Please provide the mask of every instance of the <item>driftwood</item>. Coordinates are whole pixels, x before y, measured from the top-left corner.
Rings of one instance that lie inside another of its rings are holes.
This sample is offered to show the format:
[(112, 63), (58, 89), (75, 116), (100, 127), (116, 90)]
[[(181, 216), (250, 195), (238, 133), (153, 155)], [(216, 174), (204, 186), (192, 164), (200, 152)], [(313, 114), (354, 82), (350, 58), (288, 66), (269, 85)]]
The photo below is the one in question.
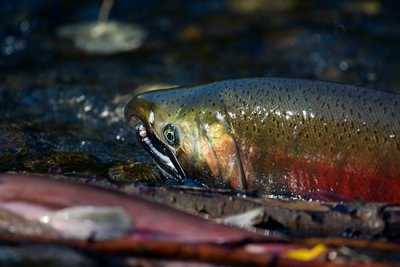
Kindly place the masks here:
[(230, 191), (224, 190), (217, 191), (174, 188), (140, 187), (127, 187), (123, 189), (127, 193), (139, 195), (147, 199), (168, 205), (181, 210), (213, 219), (221, 218), (241, 213), (258, 208), (263, 208), (253, 226), (260, 229), (276, 230), (287, 233), (294, 238), (316, 236), (320, 237), (335, 236), (371, 239), (381, 239), (399, 241), (400, 227), (400, 205), (391, 205), (383, 203), (337, 202), (325, 202), (264, 198), (253, 197), (239, 194), (234, 196)]
[[(62, 239), (47, 238), (42, 236), (18, 236), (1, 233), (0, 240), (19, 243), (51, 244), (60, 246), (66, 246), (86, 251), (110, 255), (131, 256), (135, 256), (143, 258), (182, 261), (200, 262), (212, 264), (236, 266), (262, 266), (267, 267), (271, 266), (280, 267), (287, 267), (291, 266), (302, 267), (333, 267), (342, 266), (344, 264), (326, 261), (325, 256), (311, 261), (301, 261), (288, 258), (274, 250), (257, 254), (246, 251), (241, 244), (236, 245), (198, 244), (190, 244), (169, 242), (153, 240), (132, 240), (126, 239), (107, 241), (92, 242), (87, 240), (83, 241)], [(396, 266), (400, 266), (395, 264), (363, 262), (347, 262), (345, 266), (361, 267), (368, 266), (377, 267)], [(307, 243), (314, 243), (314, 239)], [(318, 240), (318, 242), (324, 242), (324, 240)]]

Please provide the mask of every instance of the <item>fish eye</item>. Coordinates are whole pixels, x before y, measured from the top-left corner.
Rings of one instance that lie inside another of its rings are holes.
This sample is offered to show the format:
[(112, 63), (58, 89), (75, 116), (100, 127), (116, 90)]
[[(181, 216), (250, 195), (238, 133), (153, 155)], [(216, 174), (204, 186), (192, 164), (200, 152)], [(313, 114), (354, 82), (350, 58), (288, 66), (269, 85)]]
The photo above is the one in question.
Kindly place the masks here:
[(178, 136), (176, 126), (172, 124), (168, 124), (164, 127), (163, 132), (164, 138), (168, 144), (175, 147), (178, 143)]

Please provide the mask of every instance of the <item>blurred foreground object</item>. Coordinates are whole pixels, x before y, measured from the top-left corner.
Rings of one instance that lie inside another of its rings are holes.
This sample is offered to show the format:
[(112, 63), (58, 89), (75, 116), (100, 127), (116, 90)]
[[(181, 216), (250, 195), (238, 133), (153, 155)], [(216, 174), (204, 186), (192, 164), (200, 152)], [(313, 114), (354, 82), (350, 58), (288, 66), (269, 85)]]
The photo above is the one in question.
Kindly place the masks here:
[(59, 29), (58, 35), (63, 38), (68, 38), (73, 40), (76, 47), (88, 53), (103, 54), (112, 54), (120, 52), (124, 52), (133, 50), (141, 46), (146, 34), (144, 30), (137, 25), (117, 22), (109, 21), (98, 21), (96, 22), (84, 22), (65, 26)]
[(73, 40), (74, 43), (77, 48), (89, 53), (98, 54), (114, 54), (114, 53), (130, 51), (136, 49), (141, 46), (146, 35), (146, 31), (139, 26), (132, 23), (123, 23), (115, 21), (108, 21), (108, 16), (114, 1), (112, 0), (104, 0), (100, 11), (98, 21), (94, 22), (83, 22), (65, 26), (60, 28), (57, 33), (59, 37)]
[[(17, 250), (19, 245), (33, 245), (56, 246), (60, 248), (60, 253), (71, 248), (95, 258), (102, 257), (107, 260), (113, 257), (118, 257), (122, 260), (135, 259), (144, 259), (158, 262), (157, 266), (169, 266), (163, 260), (171, 259), (181, 262), (207, 263), (234, 266), (337, 266), (351, 263), (355, 266), (392, 266), (400, 262), (399, 256), (400, 244), (392, 242), (373, 241), (345, 238), (289, 238), (283, 234), (267, 231), (248, 231), (234, 227), (215, 223), (142, 198), (138, 195), (128, 195), (91, 186), (59, 181), (31, 175), (1, 174), (0, 179), (0, 240), (15, 245)], [(0, 259), (0, 263), (10, 263), (8, 259)]]

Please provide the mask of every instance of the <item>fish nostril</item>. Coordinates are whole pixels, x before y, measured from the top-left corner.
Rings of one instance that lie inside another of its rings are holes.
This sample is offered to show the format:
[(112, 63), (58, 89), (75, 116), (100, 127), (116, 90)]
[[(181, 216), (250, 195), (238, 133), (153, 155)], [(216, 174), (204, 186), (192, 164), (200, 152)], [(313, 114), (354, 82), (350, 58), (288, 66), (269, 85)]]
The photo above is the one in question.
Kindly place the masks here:
[(130, 123), (135, 124), (139, 122), (140, 120), (140, 118), (134, 115), (130, 117), (129, 120)]

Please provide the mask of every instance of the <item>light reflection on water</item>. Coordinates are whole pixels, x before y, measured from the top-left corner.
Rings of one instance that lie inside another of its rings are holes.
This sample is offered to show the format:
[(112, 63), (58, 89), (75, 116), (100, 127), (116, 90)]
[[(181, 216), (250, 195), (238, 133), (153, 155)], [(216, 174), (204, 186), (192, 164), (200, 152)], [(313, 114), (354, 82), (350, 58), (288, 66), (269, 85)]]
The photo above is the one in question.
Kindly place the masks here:
[[(115, 2), (110, 14), (112, 20), (136, 24), (148, 31), (148, 37), (137, 51), (103, 57), (82, 53), (72, 46), (71, 42), (57, 38), (56, 33), (59, 28), (76, 22), (96, 21), (100, 2), (84, 2), (76, 6), (65, 3), (48, 3), (44, 1), (25, 1), (23, 5), (0, 2), (0, 14), (4, 19), (0, 21), (0, 79), (0, 119), (14, 122), (18, 125), (28, 122), (36, 129), (57, 137), (48, 140), (57, 151), (70, 150), (94, 153), (104, 160), (121, 159), (146, 159), (144, 152), (137, 146), (132, 128), (124, 121), (123, 110), (134, 89), (147, 84), (168, 84), (189, 85), (218, 80), (269, 75), (273, 76), (328, 80), (392, 90), (400, 89), (398, 24), (396, 4), (377, 1), (337, 1), (333, 2), (311, 1), (307, 3), (296, 0), (275, 1), (265, 0), (237, 1), (205, 1), (200, 4), (188, 0), (178, 8), (157, 0), (150, 6), (146, 3), (119, 0)], [(247, 113), (266, 117), (271, 114), (284, 117), (288, 120), (297, 115), (312, 118), (317, 115), (313, 110), (304, 109), (300, 115), (293, 111), (253, 109), (244, 106), (242, 113), (228, 113), (232, 120)], [(57, 16), (53, 10), (65, 11), (65, 16)], [(388, 138), (396, 138), (392, 133)]]

